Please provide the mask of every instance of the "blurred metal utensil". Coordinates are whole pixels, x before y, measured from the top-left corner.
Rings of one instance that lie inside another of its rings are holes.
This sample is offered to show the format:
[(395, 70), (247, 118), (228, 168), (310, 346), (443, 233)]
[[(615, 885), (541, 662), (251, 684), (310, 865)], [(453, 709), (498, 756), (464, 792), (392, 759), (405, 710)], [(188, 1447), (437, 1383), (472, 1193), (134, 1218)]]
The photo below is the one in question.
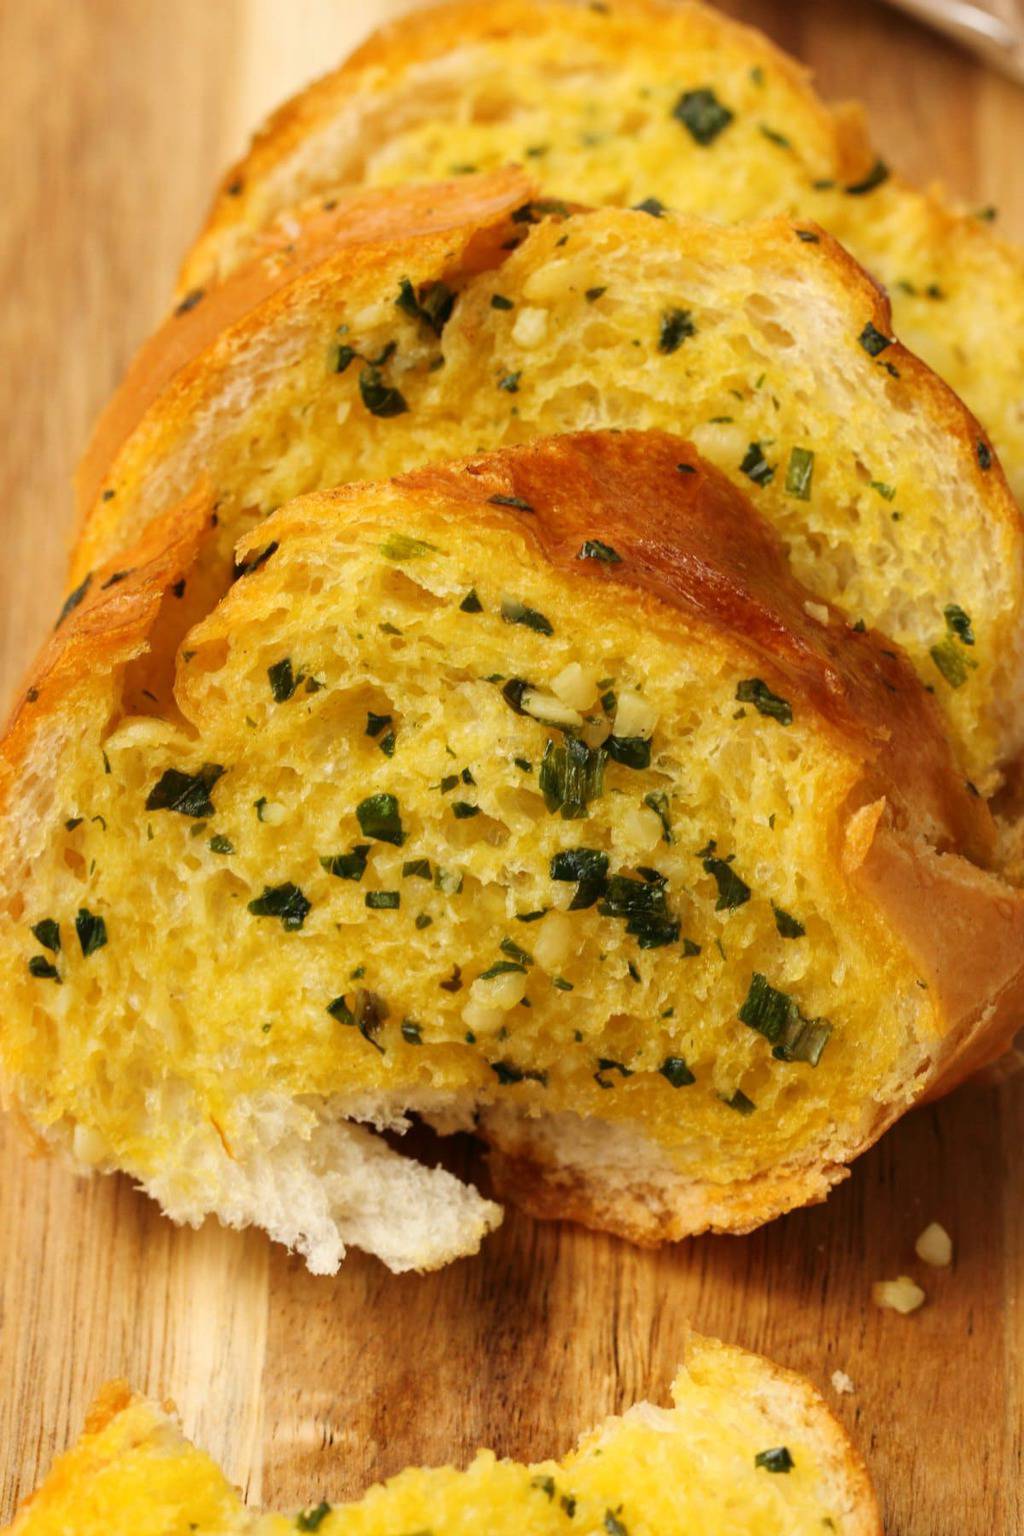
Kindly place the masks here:
[(982, 56), (991, 64), (1020, 81), (1024, 81), (1024, 7), (1019, 0), (949, 0), (890, 0), (904, 10), (943, 31)]

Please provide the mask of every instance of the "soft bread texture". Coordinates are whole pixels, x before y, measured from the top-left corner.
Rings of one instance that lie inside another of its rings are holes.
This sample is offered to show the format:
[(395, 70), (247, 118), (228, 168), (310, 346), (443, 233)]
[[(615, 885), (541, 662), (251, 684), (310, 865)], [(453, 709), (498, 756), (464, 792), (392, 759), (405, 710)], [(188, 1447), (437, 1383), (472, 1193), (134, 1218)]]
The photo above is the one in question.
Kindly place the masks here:
[[(176, 372), (102, 473), (94, 455), (87, 478), (104, 489), (84, 514), (71, 581), (79, 585), (206, 473), (219, 500), (221, 584), (237, 532), (295, 494), (363, 477), (385, 477), (429, 460), (581, 427), (660, 427), (683, 432), (749, 494), (781, 533), (795, 572), (810, 590), (900, 642), (940, 701), (966, 773), (986, 796), (1024, 743), (1023, 531), (1019, 512), (980, 427), (937, 377), (893, 339), (889, 306), (862, 269), (823, 231), (781, 219), (753, 226), (717, 227), (681, 218), (610, 209), (563, 215), (544, 204), (513, 209), (518, 182), (467, 179), (459, 194), (468, 218), (448, 228), (383, 244), (360, 244), (350, 224), (346, 248), (277, 289)], [(397, 189), (392, 209), (396, 224), (423, 204), (424, 190)]]
[(499, 1211), (445, 1173), (408, 1162), (365, 1127), (401, 1131), (415, 1112), (442, 1130), (479, 1125), (508, 1198), (648, 1242), (713, 1228), (741, 1231), (828, 1190), (850, 1160), (923, 1092), (1003, 1048), (1019, 1014), (1024, 973), (1024, 898), (990, 873), (992, 817), (955, 768), (936, 702), (883, 637), (854, 627), (796, 583), (776, 538), (732, 484), (681, 440), (656, 432), (569, 436), (292, 502), (239, 547), (240, 579), (204, 621), (175, 637), (204, 540), (218, 537), (203, 496), (150, 530), (147, 546), (99, 574), (44, 653), (3, 744), (2, 955), (9, 986), (0, 1043), (9, 1096), (39, 1136), (93, 1166), (128, 1169), (176, 1219), (258, 1223), (324, 1271), (354, 1242), (396, 1268), (429, 1267), (476, 1246)]
[(430, 180), (470, 166), (482, 171), (511, 162), (527, 164), (548, 195), (628, 207), (654, 196), (671, 208), (728, 223), (783, 212), (817, 220), (843, 241), (892, 293), (898, 334), (951, 384), (988, 427), (1019, 497), (1024, 488), (1024, 256), (994, 235), (986, 219), (957, 211), (938, 192), (921, 192), (897, 175), (884, 175), (857, 107), (829, 110), (814, 94), (807, 73), (756, 32), (688, 0), (613, 0), (598, 6), (574, 0), (462, 0), (416, 12), (379, 32), (342, 67), (278, 110), (256, 137), (249, 153), (224, 179), (204, 234), (184, 266), (183, 289), (210, 284), (245, 258), (254, 234), (280, 211), (315, 192), (342, 185)]
[[(396, 1532), (429, 1530), (435, 1536), (563, 1536), (567, 1530), (588, 1536), (620, 1531), (636, 1536), (818, 1536), (826, 1529), (843, 1536), (881, 1536), (880, 1513), (862, 1460), (818, 1393), (804, 1379), (751, 1353), (691, 1334), (685, 1364), (673, 1384), (671, 1409), (643, 1403), (589, 1431), (564, 1458), (524, 1466), (480, 1450), (468, 1468), (407, 1469), (354, 1502), (314, 1507), (289, 1516), (249, 1511), (212, 1460), (186, 1441), (171, 1410), (134, 1394), (124, 1383), (112, 1383), (101, 1393), (78, 1444), (56, 1461), (47, 1479), (17, 1515), (9, 1536), (158, 1536), (243, 1536), (279, 1536), (298, 1527), (333, 1536), (395, 1536)], [(785, 1472), (756, 1461), (765, 1452), (775, 1452), (771, 1465), (793, 1464)]]

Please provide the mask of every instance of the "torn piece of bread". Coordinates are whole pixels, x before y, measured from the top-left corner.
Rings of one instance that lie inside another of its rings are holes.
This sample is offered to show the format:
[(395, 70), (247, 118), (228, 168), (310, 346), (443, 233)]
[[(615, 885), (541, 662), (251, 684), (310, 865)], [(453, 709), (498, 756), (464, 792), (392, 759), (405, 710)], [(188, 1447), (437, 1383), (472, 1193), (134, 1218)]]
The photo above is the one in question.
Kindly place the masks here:
[(658, 1532), (660, 1536), (724, 1536), (741, 1530), (748, 1536), (882, 1536), (878, 1507), (864, 1463), (819, 1394), (805, 1379), (749, 1352), (691, 1334), (685, 1364), (673, 1384), (671, 1409), (642, 1402), (588, 1432), (564, 1458), (524, 1466), (480, 1450), (466, 1470), (410, 1468), (368, 1490), (360, 1500), (332, 1506), (324, 1500), (288, 1517), (248, 1510), (213, 1461), (185, 1439), (171, 1409), (132, 1393), (124, 1383), (110, 1383), (100, 1395), (78, 1444), (60, 1458), (8, 1530), (14, 1536), (160, 1536), (243, 1536), (280, 1536), (297, 1528), (330, 1536), (390, 1536), (399, 1531), (430, 1531), (435, 1536), (551, 1536)]
[[(386, 477), (426, 461), (582, 427), (663, 428), (684, 433), (752, 497), (783, 537), (794, 570), (812, 594), (899, 641), (939, 699), (967, 775), (986, 796), (1024, 743), (1024, 528), (1004, 477), (977, 423), (941, 382), (894, 339), (888, 307), (866, 274), (822, 231), (780, 220), (749, 227), (715, 227), (671, 216), (607, 209), (567, 217), (543, 203), (511, 211), (491, 183), (462, 191), (468, 208), (483, 200), (488, 217), (392, 244), (351, 246), (274, 293), (181, 369), (124, 442), (84, 520), (71, 578), (76, 588), (206, 473), (218, 497), (220, 582), (226, 582), (233, 538), (261, 515), (298, 493), (364, 477)], [(396, 222), (403, 198), (423, 193), (395, 191)]]
[(287, 206), (319, 190), (353, 183), (391, 184), (520, 162), (539, 179), (547, 195), (598, 204), (665, 206), (723, 222), (744, 221), (779, 212), (816, 219), (841, 239), (892, 293), (898, 334), (962, 395), (989, 430), (1019, 497), (1024, 490), (1024, 256), (994, 235), (987, 213), (959, 213), (939, 193), (919, 191), (882, 165), (854, 106), (831, 111), (814, 95), (807, 72), (756, 33), (712, 9), (682, 0), (610, 0), (597, 6), (581, 0), (460, 0), (417, 11), (374, 36), (349, 62), (282, 107), (257, 135), (250, 152), (223, 180), (206, 229), (184, 267), (184, 288), (210, 284), (244, 258), (255, 233)]
[(251, 534), (239, 550), (239, 579), (209, 616), (175, 641), (176, 660), (142, 657), (149, 633), (177, 621), (188, 550), (212, 535), (203, 501), (150, 532), (150, 546), (100, 574), (49, 645), (3, 743), (2, 956), (7, 987), (0, 1043), (8, 1096), (43, 1140), (98, 1168), (125, 1168), (179, 1220), (257, 1223), (328, 1271), (352, 1242), (397, 1268), (428, 1268), (477, 1245), (498, 1211), (442, 1170), (427, 1171), (375, 1140), (369, 1126), (401, 1131), (415, 1112), (442, 1130), (476, 1126), (494, 1148), (501, 1192), (528, 1207), (652, 1242), (706, 1229), (743, 1230), (827, 1191), (851, 1159), (967, 1053), (997, 1055), (1015, 1024), (1024, 984), (1024, 898), (989, 872), (992, 818), (956, 769), (935, 702), (890, 644), (807, 595), (750, 502), (681, 440), (661, 433), (603, 433), (547, 440), (467, 462), (297, 500)]

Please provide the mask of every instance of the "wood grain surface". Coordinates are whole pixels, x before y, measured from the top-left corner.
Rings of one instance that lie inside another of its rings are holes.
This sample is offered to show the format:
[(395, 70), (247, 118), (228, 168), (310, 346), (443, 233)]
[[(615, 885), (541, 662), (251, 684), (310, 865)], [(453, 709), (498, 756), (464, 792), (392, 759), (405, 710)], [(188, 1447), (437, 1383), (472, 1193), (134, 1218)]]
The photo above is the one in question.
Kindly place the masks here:
[[(187, 1430), (219, 1457), (251, 1500), (288, 1504), (351, 1495), (409, 1462), (462, 1461), (479, 1443), (527, 1459), (562, 1451), (587, 1424), (641, 1396), (663, 1396), (682, 1353), (686, 1321), (808, 1373), (822, 1388), (867, 1455), (893, 1536), (1022, 1536), (1024, 1527), (1024, 1079), (974, 1085), (902, 1122), (823, 1208), (794, 1214), (753, 1237), (705, 1239), (657, 1252), (511, 1215), (480, 1256), (432, 1277), (397, 1277), (355, 1254), (337, 1279), (317, 1279), (257, 1234), (175, 1230), (122, 1178), (86, 1182), (26, 1156), (9, 1125), (0, 1129), (0, 1523), (78, 1431), (91, 1395), (113, 1374), (179, 1403)], [(205, 206), (215, 175), (269, 106), (326, 67), (399, 3), (347, 0), (0, 0), (0, 357), (3, 554), (0, 570), (0, 682), (7, 694), (55, 612), (69, 521), (69, 477), (89, 424), (138, 342), (163, 311), (176, 263)], [(1024, 239), (1024, 94), (893, 11), (854, 0), (735, 0), (726, 8), (756, 22), (815, 67), (826, 95), (866, 97), (881, 145), (892, 162), (922, 180), (941, 179), (974, 202), (999, 204), (1004, 229)], [(929, 1303), (912, 1319), (878, 1311), (869, 1300), (872, 1281), (905, 1272), (923, 1280)], [(914, 1237), (930, 1219), (943, 1221), (957, 1245), (950, 1272), (927, 1271), (913, 1256)], [(828, 1383), (836, 1368), (849, 1373), (856, 1392), (838, 1398)], [(448, 1153), (480, 1177), (473, 1147)]]

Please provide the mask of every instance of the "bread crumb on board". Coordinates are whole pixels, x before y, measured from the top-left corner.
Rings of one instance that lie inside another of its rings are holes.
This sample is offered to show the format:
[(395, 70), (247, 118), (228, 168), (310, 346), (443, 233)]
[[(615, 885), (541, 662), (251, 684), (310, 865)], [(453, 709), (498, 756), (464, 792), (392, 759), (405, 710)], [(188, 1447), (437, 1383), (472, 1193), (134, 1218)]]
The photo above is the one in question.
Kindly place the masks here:
[(910, 1277), (903, 1275), (894, 1280), (877, 1281), (872, 1288), (872, 1299), (878, 1307), (895, 1311), (903, 1315), (909, 1314), (920, 1308), (926, 1300), (926, 1293)]
[(850, 1376), (844, 1371), (837, 1369), (831, 1374), (831, 1383), (837, 1394), (844, 1395), (853, 1394), (856, 1388)]
[(953, 1255), (953, 1247), (951, 1238), (943, 1226), (936, 1222), (931, 1222), (919, 1235), (915, 1244), (915, 1252), (922, 1261), (933, 1267), (943, 1268), (950, 1266)]

